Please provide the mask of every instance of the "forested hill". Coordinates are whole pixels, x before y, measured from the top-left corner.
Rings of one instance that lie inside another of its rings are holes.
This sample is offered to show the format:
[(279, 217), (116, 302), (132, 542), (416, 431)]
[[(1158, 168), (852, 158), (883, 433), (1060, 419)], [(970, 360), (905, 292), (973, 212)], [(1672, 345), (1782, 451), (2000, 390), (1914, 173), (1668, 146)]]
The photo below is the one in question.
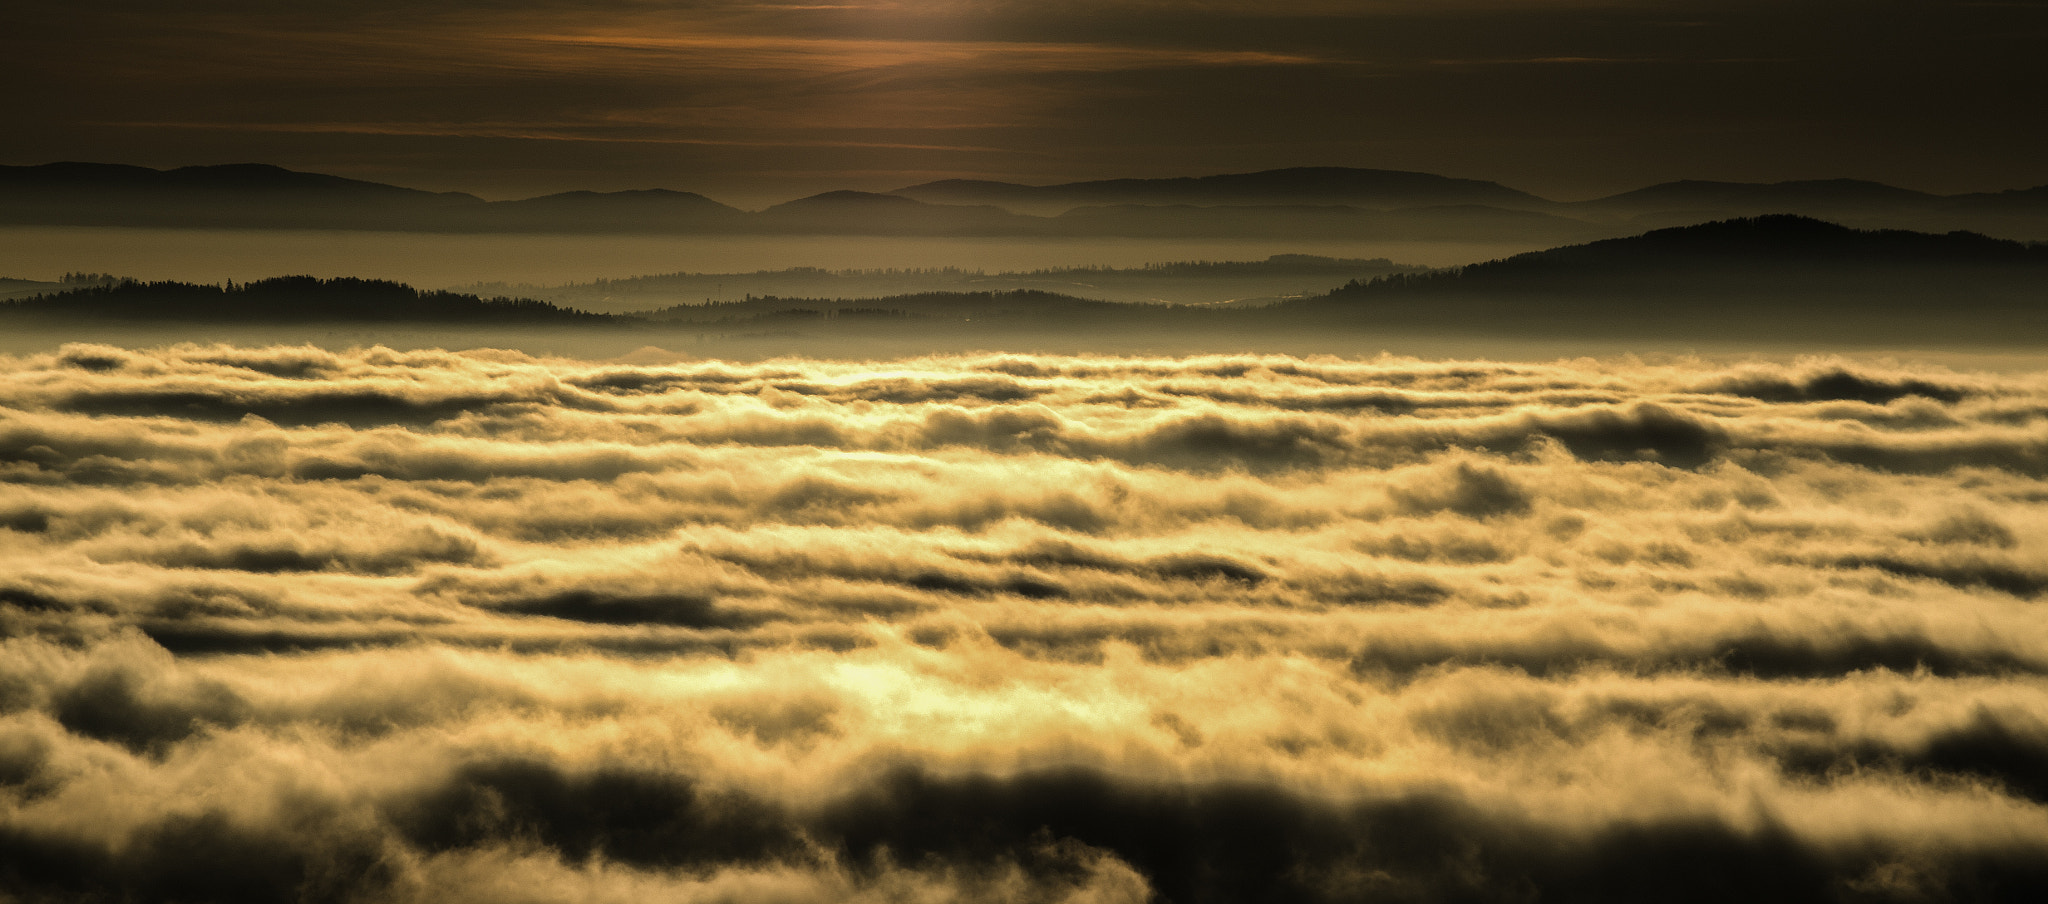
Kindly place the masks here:
[(1681, 294), (1792, 285), (1803, 291), (1833, 287), (1858, 291), (1905, 287), (1900, 278), (1917, 289), (1944, 282), (1960, 287), (2033, 281), (2048, 290), (2048, 245), (2001, 240), (1967, 232), (1938, 234), (1896, 230), (1860, 230), (1806, 217), (1775, 215), (1725, 220), (1528, 253), (1464, 267), (1419, 274), (1396, 274), (1367, 281), (1354, 281), (1332, 293), (1332, 297), (1418, 293), (1457, 295), (1581, 292), (1609, 290), (1654, 291)]
[(2032, 344), (2048, 341), (2048, 248), (1961, 232), (1938, 234), (1891, 230), (1865, 231), (1798, 216), (1765, 216), (1653, 231), (1637, 236), (1550, 249), (1459, 268), (1354, 281), (1328, 294), (1268, 308), (1273, 317), (1375, 328), (1522, 335), (1855, 340), (1908, 346), (1926, 340)]
[(240, 284), (208, 285), (169, 281), (151, 282), (126, 281), (0, 302), (0, 316), (44, 318), (146, 321), (195, 321), (250, 324), (332, 322), (436, 323), (590, 325), (625, 322), (626, 318), (559, 307), (534, 299), (489, 298), (443, 291), (422, 291), (397, 282), (351, 278), (320, 279), (308, 276), (287, 276)]

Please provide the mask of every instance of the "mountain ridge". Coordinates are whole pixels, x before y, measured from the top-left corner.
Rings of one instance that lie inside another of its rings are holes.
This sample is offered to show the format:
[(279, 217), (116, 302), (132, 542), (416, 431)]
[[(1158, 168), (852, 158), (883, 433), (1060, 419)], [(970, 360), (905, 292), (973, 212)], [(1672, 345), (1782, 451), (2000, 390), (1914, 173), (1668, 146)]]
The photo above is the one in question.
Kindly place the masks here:
[(1283, 303), (1274, 309), (1284, 315), (1411, 327), (1481, 321), (1500, 329), (1547, 335), (1605, 331), (1637, 334), (1802, 331), (1816, 335), (1906, 336), (1941, 335), (2026, 342), (2048, 341), (2048, 244), (2014, 242), (1967, 232), (1938, 234), (1898, 230), (1860, 230), (1807, 217), (1778, 215), (1719, 221), (1537, 251), (1461, 267), (1353, 281), (1324, 296)]
[(1292, 335), (1372, 341), (1379, 335), (1568, 336), (1743, 340), (1809, 337), (1868, 343), (1956, 342), (2037, 348), (2048, 339), (2048, 244), (2023, 244), (1970, 233), (1930, 234), (1896, 230), (1859, 230), (1802, 217), (1777, 216), (1720, 221), (1538, 251), (1459, 268), (1355, 280), (1324, 294), (1257, 307), (1112, 302), (1035, 288), (914, 292), (856, 298), (750, 296), (741, 301), (675, 305), (625, 316), (588, 313), (535, 300), (430, 292), (376, 280), (287, 277), (234, 286), (122, 282), (0, 303), (0, 312), (12, 324), (162, 321), (220, 325), (355, 323), (592, 326), (696, 330), (723, 335), (889, 336), (913, 343), (933, 329), (962, 341), (1015, 328), (1054, 337), (1102, 329), (1173, 330), (1191, 336)]
[(1309, 202), (1380, 209), (1459, 203), (1483, 203), (1493, 206), (1547, 206), (1554, 202), (1489, 181), (1462, 179), (1409, 171), (1338, 167), (1295, 167), (1195, 177), (1105, 179), (1040, 186), (968, 180), (948, 180), (897, 189), (894, 193), (912, 197), (929, 195), (957, 203), (981, 200), (976, 193), (990, 193), (984, 204), (1000, 198), (1043, 205), (1184, 204), (1211, 206), (1222, 203), (1267, 205)]
[(434, 192), (260, 164), (235, 164), (156, 170), (127, 164), (64, 163), (0, 167), (0, 224), (224, 228), (304, 228), (436, 232), (567, 232), (677, 234), (963, 234), (1072, 237), (1287, 237), (1335, 239), (1514, 240), (1540, 244), (1623, 235), (1644, 229), (1775, 213), (1819, 216), (1867, 228), (1902, 228), (1938, 232), (1966, 229), (2025, 239), (2048, 239), (2048, 186), (1942, 196), (1855, 178), (1752, 183), (1681, 179), (1587, 201), (1557, 202), (1495, 183), (1395, 170), (1305, 167), (1199, 177), (1100, 180), (1039, 186), (981, 180), (941, 180), (888, 192), (830, 191), (747, 212), (699, 194), (660, 188), (608, 192), (572, 191), (516, 200), (488, 201), (462, 192)]
[(0, 315), (61, 320), (269, 323), (356, 322), (381, 323), (453, 323), (595, 325), (622, 322), (624, 318), (561, 307), (534, 299), (486, 298), (457, 292), (421, 290), (393, 281), (346, 277), (323, 279), (307, 276), (281, 276), (239, 284), (206, 285), (175, 281), (122, 281), (0, 301)]
[(190, 166), (161, 170), (132, 165), (64, 161), (30, 166), (0, 166), (0, 188), (19, 190), (26, 188), (82, 187), (92, 189), (120, 188), (156, 191), (303, 192), (355, 192), (394, 196), (437, 198), (458, 203), (490, 203), (464, 192), (435, 192), (327, 174), (292, 170), (270, 164), (246, 163)]
[(1941, 234), (1902, 230), (1863, 230), (1809, 217), (1783, 214), (1715, 221), (1524, 253), (1506, 258), (1412, 276), (1393, 277), (1413, 281), (1483, 278), (1561, 266), (1590, 267), (1694, 267), (1767, 266), (1780, 263), (1916, 266), (1969, 266), (2002, 265), (2048, 267), (2048, 244), (2011, 241), (1962, 230)]

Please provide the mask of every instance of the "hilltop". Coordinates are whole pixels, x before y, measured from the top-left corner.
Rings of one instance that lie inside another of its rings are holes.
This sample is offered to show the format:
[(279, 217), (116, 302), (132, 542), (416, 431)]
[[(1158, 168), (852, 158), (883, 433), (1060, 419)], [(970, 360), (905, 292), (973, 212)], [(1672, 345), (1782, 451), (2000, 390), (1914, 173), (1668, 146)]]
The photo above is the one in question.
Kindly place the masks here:
[(998, 205), (1012, 209), (1057, 212), (1081, 206), (1135, 205), (1242, 206), (1339, 205), (1370, 209), (1394, 209), (1437, 206), (1482, 205), (1508, 209), (1540, 209), (1553, 203), (1494, 182), (1444, 177), (1427, 173), (1339, 167), (1299, 167), (1248, 173), (1160, 179), (1125, 178), (1036, 186), (975, 180), (946, 180), (896, 189), (894, 194), (938, 203)]
[(172, 281), (142, 282), (127, 280), (0, 302), (0, 317), (29, 320), (62, 320), (276, 324), (321, 322), (598, 325), (623, 322), (618, 317), (569, 309), (530, 299), (492, 298), (442, 291), (422, 291), (396, 282), (350, 278), (318, 279), (308, 276), (287, 276), (240, 284), (206, 285)]
[(2010, 269), (2031, 273), (2048, 266), (2048, 245), (2001, 240), (1969, 232), (1934, 234), (1902, 230), (1860, 230), (1825, 221), (1793, 215), (1769, 215), (1655, 230), (1638, 235), (1525, 253), (1499, 260), (1422, 274), (1396, 275), (1346, 287), (1341, 293), (1399, 286), (1402, 291), (1553, 290), (1582, 291), (1608, 284), (1727, 278), (1749, 282), (1758, 272), (1779, 275), (1805, 270), (1847, 277), (1855, 274), (1838, 269), (1848, 267), (1872, 274), (1903, 270)]
[(1547, 333), (1756, 334), (1921, 338), (1952, 337), (2036, 341), (2048, 338), (2048, 245), (2018, 243), (1965, 232), (1934, 234), (1895, 230), (1861, 230), (1803, 217), (1782, 215), (1728, 220), (1528, 253), (1459, 268), (1354, 281), (1324, 296), (1279, 306), (1283, 316), (1394, 326), (1428, 325)]
[[(2048, 248), (1970, 234), (1859, 230), (1799, 216), (1772, 216), (1727, 220), (1533, 252), (1459, 268), (1358, 278), (1320, 295), (1261, 306), (1154, 304), (1107, 301), (1008, 282), (977, 292), (960, 272), (883, 275), (875, 283), (826, 273), (753, 275), (832, 291), (868, 285), (947, 286), (947, 290), (802, 297), (776, 295), (648, 308), (629, 314), (595, 314), (534, 299), (426, 291), (378, 280), (285, 277), (238, 285), (117, 281), (0, 302), (0, 315), (19, 323), (146, 322), (240, 325), (331, 323), (470, 326), (607, 326), (711, 338), (768, 337), (776, 341), (890, 342), (902, 351), (928, 347), (1167, 342), (1188, 346), (1239, 348), (1285, 335), (1340, 347), (1403, 335), (1498, 337), (1547, 336), (1751, 341), (1796, 339), (1898, 344), (1949, 342), (2036, 345), (2048, 341)], [(1094, 273), (1125, 283), (1280, 272), (1311, 273), (1366, 264), (1325, 259), (1277, 259), (1266, 263), (1182, 264), (1151, 270)], [(653, 300), (682, 287), (702, 287), (702, 277), (648, 278), (647, 291), (616, 294)], [(1076, 281), (1086, 273), (1054, 271), (1046, 285)]]
[(55, 163), (35, 166), (0, 166), (0, 224), (225, 228), (289, 228), (468, 233), (576, 233), (712, 235), (965, 235), (1025, 237), (1274, 238), (1359, 240), (1508, 241), (1537, 246), (1620, 236), (1652, 228), (1774, 213), (1820, 217), (1862, 228), (1899, 228), (1938, 232), (1966, 229), (2020, 239), (2048, 240), (2048, 186), (1945, 196), (1849, 179), (1768, 183), (1677, 181), (1586, 201), (1554, 201), (1494, 182), (1413, 172), (1341, 167), (1308, 167), (1182, 178), (1132, 178), (1036, 185), (980, 180), (940, 180), (883, 192), (829, 191), (755, 211), (740, 210), (695, 193), (661, 188), (609, 192), (573, 191), (520, 200), (488, 201), (460, 192), (430, 192), (255, 163), (166, 169), (94, 163)]
[(1366, 259), (1287, 254), (1254, 261), (1188, 261), (1156, 263), (1140, 267), (1065, 267), (993, 272), (955, 268), (911, 269), (849, 269), (791, 268), (738, 273), (671, 273), (550, 286), (482, 282), (464, 289), (484, 294), (510, 294), (582, 309), (615, 312), (734, 300), (745, 296), (854, 299), (950, 292), (970, 293), (1029, 289), (1103, 301), (1243, 306), (1266, 305), (1288, 298), (1324, 294), (1332, 285), (1394, 273), (1419, 272), (1426, 268), (1398, 265), (1384, 258)]

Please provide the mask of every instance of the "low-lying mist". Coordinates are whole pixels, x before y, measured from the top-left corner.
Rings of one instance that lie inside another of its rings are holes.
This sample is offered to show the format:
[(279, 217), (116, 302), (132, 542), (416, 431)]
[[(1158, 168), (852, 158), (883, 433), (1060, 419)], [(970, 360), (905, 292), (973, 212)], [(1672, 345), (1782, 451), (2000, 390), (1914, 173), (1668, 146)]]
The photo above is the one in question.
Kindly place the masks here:
[(1500, 257), (1553, 244), (1546, 237), (1523, 242), (1462, 242), (1266, 239), (1038, 239), (1007, 237), (886, 236), (490, 235), (273, 229), (269, 230), (0, 226), (0, 277), (52, 280), (67, 272), (106, 272), (142, 280), (245, 281), (287, 274), (392, 279), (424, 288), (451, 288), (483, 282), (547, 286), (678, 272), (735, 273), (803, 267), (856, 270), (951, 267), (992, 272), (1067, 267), (1140, 267), (1152, 263), (1198, 260), (1262, 260), (1274, 254), (1308, 254), (1335, 257), (1385, 258), (1416, 266), (1451, 266)]
[(2048, 373), (1964, 371), (1845, 358), (1730, 364), (1590, 358), (1551, 364), (1351, 357), (970, 354), (859, 361), (577, 360), (506, 351), (190, 344), (143, 349), (75, 344), (0, 359), (0, 889), (25, 900), (644, 901), (2035, 900), (2048, 875)]

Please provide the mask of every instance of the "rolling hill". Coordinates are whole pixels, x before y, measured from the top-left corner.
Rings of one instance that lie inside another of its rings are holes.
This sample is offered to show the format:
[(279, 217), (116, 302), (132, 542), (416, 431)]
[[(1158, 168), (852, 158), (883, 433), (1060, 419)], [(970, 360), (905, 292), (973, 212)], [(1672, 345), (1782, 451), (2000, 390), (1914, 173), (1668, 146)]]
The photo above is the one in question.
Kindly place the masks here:
[(2048, 339), (2048, 245), (2018, 243), (1965, 232), (1935, 234), (1896, 230), (1860, 230), (1805, 217), (1776, 215), (1719, 221), (1534, 252), (1465, 267), (1352, 282), (1326, 296), (1278, 306), (1275, 315), (1388, 326), (1422, 326), (1544, 333), (1823, 335), (1839, 337), (1968, 338), (2035, 342)]
[(349, 278), (319, 279), (307, 276), (287, 276), (240, 284), (206, 285), (170, 281), (150, 282), (122, 281), (0, 302), (0, 317), (14, 322), (57, 321), (201, 322), (239, 325), (332, 322), (389, 323), (600, 325), (624, 322), (616, 316), (583, 312), (529, 299), (489, 298), (449, 292), (421, 291), (395, 282)]
[(1553, 202), (1492, 182), (1453, 178), (1414, 172), (1336, 167), (1307, 167), (1201, 177), (1153, 179), (1116, 179), (1037, 186), (953, 179), (897, 189), (894, 194), (938, 203), (995, 205), (1028, 212), (1056, 213), (1079, 206), (1126, 205), (1248, 206), (1341, 205), (1371, 210), (1458, 205), (1481, 205), (1509, 209), (1547, 209)]
[(190, 167), (168, 170), (106, 164), (55, 163), (36, 166), (0, 166), (0, 225), (130, 226), (180, 228), (284, 228), (473, 233), (934, 235), (1510, 242), (1536, 246), (1624, 235), (1645, 229), (1782, 213), (1825, 218), (1861, 228), (1898, 228), (1937, 232), (1965, 229), (2016, 239), (2048, 240), (2048, 187), (1945, 196), (1857, 180), (1748, 183), (1681, 180), (1587, 201), (1556, 202), (1492, 182), (1401, 171), (1323, 167), (1170, 179), (1119, 179), (1037, 186), (988, 181), (945, 180), (885, 192), (831, 191), (750, 213), (689, 192), (660, 189), (608, 192), (573, 191), (522, 200), (488, 201), (463, 193), (425, 191), (257, 164)]

